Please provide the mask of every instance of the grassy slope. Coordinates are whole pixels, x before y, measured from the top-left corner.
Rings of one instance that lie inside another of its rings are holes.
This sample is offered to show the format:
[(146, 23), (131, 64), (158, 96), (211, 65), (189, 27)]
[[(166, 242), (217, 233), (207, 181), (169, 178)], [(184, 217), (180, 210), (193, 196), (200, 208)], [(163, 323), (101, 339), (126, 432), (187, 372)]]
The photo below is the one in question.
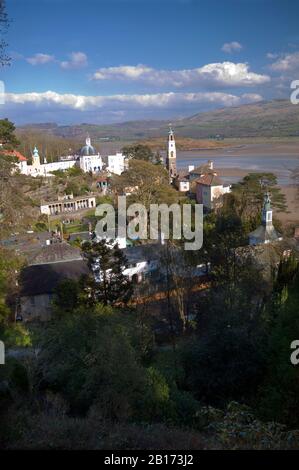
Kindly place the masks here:
[[(219, 134), (225, 138), (252, 137), (278, 137), (299, 136), (299, 106), (293, 105), (287, 100), (274, 100), (269, 102), (264, 101), (259, 103), (244, 105), (238, 107), (224, 108), (194, 115), (190, 117), (178, 120), (172, 120), (177, 136), (199, 139), (204, 139)], [(142, 140), (165, 137), (168, 129), (168, 121), (156, 121), (134, 121), (108, 125), (85, 124), (69, 126), (56, 126), (51, 124), (40, 126), (33, 125), (27, 126), (25, 130), (38, 130), (51, 135), (81, 141), (85, 138), (88, 132), (95, 142), (105, 138), (112, 140)]]

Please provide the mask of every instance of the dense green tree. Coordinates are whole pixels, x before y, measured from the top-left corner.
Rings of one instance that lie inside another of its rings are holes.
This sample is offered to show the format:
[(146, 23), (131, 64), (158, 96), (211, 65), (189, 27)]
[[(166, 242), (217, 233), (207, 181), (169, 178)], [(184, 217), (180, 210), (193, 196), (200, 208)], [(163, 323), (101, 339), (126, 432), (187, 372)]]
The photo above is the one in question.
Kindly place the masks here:
[(79, 282), (69, 279), (64, 279), (58, 286), (55, 291), (53, 302), (56, 312), (60, 314), (71, 313), (79, 306), (80, 300), (80, 295), (81, 291)]
[(158, 204), (165, 203), (170, 204), (178, 201), (178, 193), (169, 184), (169, 177), (167, 171), (160, 165), (155, 165), (147, 161), (131, 159), (129, 163), (129, 169), (119, 176), (112, 178), (112, 187), (119, 193), (125, 193), (129, 192), (133, 193), (128, 198), (130, 203), (137, 202), (143, 204), (147, 209), (152, 202)]
[(92, 274), (84, 280), (84, 286), (88, 301), (92, 303), (102, 303), (105, 305), (128, 301), (132, 294), (132, 285), (128, 278), (123, 273), (124, 266), (126, 265), (126, 259), (123, 253), (119, 248), (117, 244), (112, 246), (105, 240), (94, 242), (85, 242), (82, 246), (83, 255), (87, 262)]
[(15, 134), (15, 128), (16, 130), (14, 123), (13, 123), (6, 118), (0, 120), (0, 141), (4, 147), (5, 148), (11, 149), (15, 147), (20, 143), (16, 137)]
[(299, 426), (298, 405), (299, 407), (299, 366), (291, 363), (290, 357), (292, 352), (291, 345), (292, 342), (299, 339), (299, 319), (298, 315), (299, 301), (299, 272), (296, 277), (284, 287), (284, 295), (280, 297), (280, 307), (276, 310), (276, 314), (274, 320), (274, 324), (269, 334), (269, 352), (267, 356), (267, 370), (264, 383), (260, 393), (261, 397), (259, 408), (261, 415), (266, 419), (275, 420), (286, 424), (290, 427)]
[(264, 199), (264, 195), (267, 190), (270, 194), (272, 207), (280, 211), (286, 211), (287, 208), (285, 196), (277, 184), (277, 177), (272, 173), (251, 173), (243, 178), (241, 182), (232, 185), (232, 191), (224, 196), (224, 206), (223, 211), (229, 211), (235, 213), (242, 221), (244, 223), (253, 221), (254, 225), (260, 219)]
[(154, 154), (149, 146), (137, 143), (135, 144), (123, 147), (122, 152), (128, 159), (144, 160), (145, 161), (152, 162), (156, 161), (155, 155)]
[(24, 326), (14, 323), (14, 316), (16, 308), (16, 303), (18, 291), (17, 281), (19, 272), (24, 262), (24, 261), (14, 255), (12, 251), (4, 249), (0, 247), (0, 339), (5, 342), (6, 346), (27, 345), (30, 344), (30, 337)]

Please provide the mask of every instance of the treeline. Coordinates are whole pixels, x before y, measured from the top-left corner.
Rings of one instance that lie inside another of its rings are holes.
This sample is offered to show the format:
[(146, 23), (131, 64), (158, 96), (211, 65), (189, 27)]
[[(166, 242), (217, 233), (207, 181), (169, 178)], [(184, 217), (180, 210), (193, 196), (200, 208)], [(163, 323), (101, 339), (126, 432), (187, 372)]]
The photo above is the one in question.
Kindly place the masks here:
[(59, 156), (71, 155), (77, 152), (82, 147), (82, 143), (78, 140), (74, 139), (60, 137), (40, 131), (41, 132), (29, 130), (16, 130), (16, 134), (20, 142), (18, 149), (21, 153), (29, 159), (31, 159), (34, 147), (38, 147), (40, 158), (46, 158), (48, 163), (57, 160)]

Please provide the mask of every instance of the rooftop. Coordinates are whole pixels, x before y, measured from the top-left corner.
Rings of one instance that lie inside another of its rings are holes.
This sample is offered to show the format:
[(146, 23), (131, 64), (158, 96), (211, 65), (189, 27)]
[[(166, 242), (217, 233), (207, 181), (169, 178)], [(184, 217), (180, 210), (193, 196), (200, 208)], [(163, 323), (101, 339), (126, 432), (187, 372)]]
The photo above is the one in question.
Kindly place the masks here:
[(61, 282), (66, 279), (79, 280), (81, 276), (89, 273), (89, 270), (85, 261), (81, 260), (77, 260), (71, 261), (50, 264), (41, 264), (27, 267), (22, 270), (20, 280), (21, 292), (21, 296), (30, 296), (46, 294), (52, 294)]
[(41, 247), (38, 251), (35, 251), (32, 255), (28, 257), (28, 261), (30, 265), (48, 264), (61, 262), (68, 261), (81, 260), (82, 258), (80, 249), (72, 246), (65, 242), (57, 242), (52, 244)]
[(19, 162), (23, 161), (27, 161), (27, 158), (18, 151), (16, 150), (8, 151), (10, 150), (1, 150), (1, 154), (17, 158), (19, 161)]
[(223, 185), (223, 183), (216, 173), (210, 173), (212, 172), (205, 174), (200, 177), (197, 180), (196, 178), (196, 183), (208, 186), (219, 186)]

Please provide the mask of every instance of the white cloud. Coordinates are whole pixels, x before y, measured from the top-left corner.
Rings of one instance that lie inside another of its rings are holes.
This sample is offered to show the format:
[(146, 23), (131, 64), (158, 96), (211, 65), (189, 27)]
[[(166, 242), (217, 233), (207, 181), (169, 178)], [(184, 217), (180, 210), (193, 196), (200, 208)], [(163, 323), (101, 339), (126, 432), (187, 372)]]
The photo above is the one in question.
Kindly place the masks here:
[(77, 52), (72, 52), (69, 56), (69, 60), (67, 61), (62, 61), (60, 64), (63, 69), (73, 69), (86, 67), (88, 64), (87, 55), (84, 53), (79, 51)]
[(53, 62), (55, 59), (56, 58), (52, 55), (41, 53), (37, 53), (30, 57), (26, 58), (26, 61), (32, 65), (36, 65), (45, 64), (51, 62)]
[(6, 103), (2, 106), (2, 115), (19, 124), (38, 122), (78, 123), (87, 122), (102, 124), (140, 119), (170, 119), (192, 115), (199, 112), (217, 108), (236, 106), (246, 103), (250, 103), (262, 100), (262, 96), (253, 93), (237, 95), (228, 93), (212, 92), (188, 93), (174, 93), (139, 94), (129, 95), (123, 94), (103, 96), (105, 95), (88, 96), (69, 94), (60, 94), (53, 91), (24, 93), (6, 93)]
[(288, 54), (283, 54), (277, 61), (271, 64), (270, 68), (274, 71), (291, 71), (299, 69), (299, 52), (296, 52)]
[(129, 108), (143, 108), (147, 107), (160, 108), (171, 108), (183, 105), (191, 105), (205, 103), (213, 103), (217, 105), (226, 106), (238, 105), (244, 102), (254, 102), (263, 99), (259, 94), (244, 94), (239, 96), (231, 94), (218, 92), (204, 93), (177, 93), (171, 92), (167, 93), (126, 95), (122, 94), (106, 96), (102, 95), (92, 96), (88, 96), (69, 94), (60, 94), (53, 91), (49, 91), (41, 93), (36, 92), (16, 94), (18, 93), (6, 93), (6, 105), (23, 105), (30, 104), (38, 107), (45, 106), (51, 106), (62, 108), (67, 108), (80, 111), (86, 111), (103, 108), (120, 111)]
[(224, 43), (221, 49), (223, 51), (226, 53), (239, 52), (243, 47), (240, 43), (236, 41), (231, 41), (233, 42), (225, 43)]
[(229, 61), (220, 63), (211, 63), (199, 68), (180, 70), (162, 70), (156, 69), (140, 64), (133, 66), (126, 65), (122, 66), (103, 68), (98, 69), (94, 74), (92, 78), (95, 80), (116, 80), (139, 81), (158, 86), (170, 86), (181, 87), (193, 85), (199, 85), (207, 87), (218, 86), (244, 86), (259, 85), (270, 81), (270, 76), (259, 74), (250, 71), (248, 63), (234, 63)]
[(274, 53), (268, 52), (266, 55), (267, 58), (270, 59), (275, 59), (279, 57), (280, 56), (276, 53)]

